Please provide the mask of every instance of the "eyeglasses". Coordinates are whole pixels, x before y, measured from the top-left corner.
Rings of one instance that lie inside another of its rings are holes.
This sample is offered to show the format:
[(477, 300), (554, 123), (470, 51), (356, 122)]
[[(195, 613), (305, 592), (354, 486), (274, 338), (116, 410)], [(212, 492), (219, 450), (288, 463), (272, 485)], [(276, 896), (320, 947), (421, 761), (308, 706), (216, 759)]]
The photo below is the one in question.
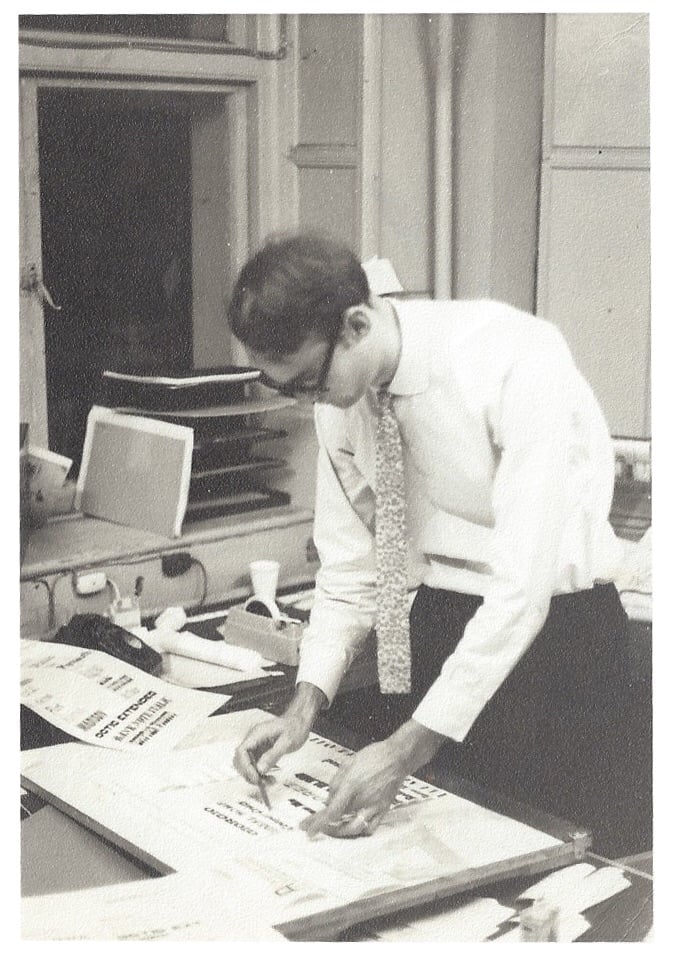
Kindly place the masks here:
[(326, 385), (327, 378), (329, 374), (337, 344), (340, 336), (341, 327), (339, 324), (331, 339), (319, 372), (315, 381), (303, 381), (301, 375), (297, 378), (281, 385), (268, 378), (263, 372), (260, 376), (259, 382), (268, 387), (275, 389), (279, 394), (289, 397), (309, 397), (316, 400), (329, 391)]

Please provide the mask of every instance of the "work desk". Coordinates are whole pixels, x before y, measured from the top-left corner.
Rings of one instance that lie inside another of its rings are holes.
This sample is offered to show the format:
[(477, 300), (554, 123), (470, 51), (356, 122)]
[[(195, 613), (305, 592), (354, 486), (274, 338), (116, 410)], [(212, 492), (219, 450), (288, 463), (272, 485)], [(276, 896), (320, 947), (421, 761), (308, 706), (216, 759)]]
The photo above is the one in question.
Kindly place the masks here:
[[(26, 798), (27, 815), (21, 825), (22, 865), (22, 894), (30, 896), (136, 880), (157, 875), (153, 871), (35, 796)], [(642, 852), (639, 858), (626, 858), (621, 861), (609, 860), (592, 853), (583, 858), (596, 865), (618, 864), (624, 868), (630, 881), (630, 888), (586, 913), (592, 928), (581, 937), (580, 941), (634, 941), (643, 939), (652, 926), (652, 877), (649, 867), (651, 854)], [(536, 826), (545, 827), (545, 823), (536, 824), (537, 813), (531, 808), (506, 802), (477, 789), (461, 779), (434, 770), (433, 776), (425, 779)], [(259, 707), (271, 712), (283, 711), (293, 690), (295, 670), (288, 666), (287, 677), (270, 679), (269, 689), (253, 698), (235, 696), (222, 710), (234, 710), (238, 707)], [(339, 704), (322, 714), (315, 727), (317, 732), (351, 748), (361, 747), (365, 739), (339, 722)], [(22, 721), (22, 747), (35, 747), (69, 739), (28, 712)], [(507, 905), (531, 882), (520, 878), (484, 888), (480, 895), (494, 898)], [(360, 669), (351, 674), (351, 682), (342, 687), (360, 691), (374, 679), (374, 669), (369, 672), (366, 658), (362, 656)], [(377, 922), (372, 921), (343, 935), (345, 940), (369, 940), (376, 936)], [(205, 637), (215, 638), (222, 618), (188, 625), (190, 629)], [(443, 909), (449, 910), (464, 901), (468, 894), (442, 900)], [(648, 809), (648, 796), (632, 808), (636, 817)], [(648, 711), (642, 710), (639, 717), (648, 722)], [(348, 707), (355, 695), (343, 697)]]
[[(29, 896), (137, 880), (156, 876), (155, 872), (34, 795), (25, 798), (25, 816), (21, 824), (21, 853), (22, 895)], [(652, 908), (653, 886), (649, 855), (613, 862), (589, 852), (582, 858), (598, 867), (608, 864), (621, 867), (630, 882), (630, 888), (584, 913), (592, 927), (578, 941), (614, 942), (642, 940), (652, 927)], [(522, 890), (541, 877), (539, 876), (509, 880), (423, 906), (400, 916), (409, 922), (411, 915), (454, 909), (471, 896), (493, 897), (509, 907)], [(531, 809), (502, 801), (452, 776), (440, 778), (436, 775), (435, 782), (453, 791), (504, 811), (535, 826), (545, 827), (542, 816)], [(325, 714), (316, 726), (316, 730), (341, 744), (358, 747), (353, 732), (334, 724)], [(372, 920), (343, 934), (341, 939), (351, 941), (376, 940), (378, 926), (394, 923), (388, 916), (385, 921)]]

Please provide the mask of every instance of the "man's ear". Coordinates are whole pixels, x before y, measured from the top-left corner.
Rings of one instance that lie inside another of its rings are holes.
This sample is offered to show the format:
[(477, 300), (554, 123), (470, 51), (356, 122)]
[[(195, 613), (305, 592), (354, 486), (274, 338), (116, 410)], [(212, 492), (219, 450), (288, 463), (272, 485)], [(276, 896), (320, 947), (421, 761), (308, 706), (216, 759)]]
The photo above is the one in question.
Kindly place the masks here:
[(356, 344), (369, 334), (372, 326), (371, 318), (366, 305), (359, 304), (349, 308), (344, 312), (343, 319), (341, 338), (344, 345), (349, 346)]

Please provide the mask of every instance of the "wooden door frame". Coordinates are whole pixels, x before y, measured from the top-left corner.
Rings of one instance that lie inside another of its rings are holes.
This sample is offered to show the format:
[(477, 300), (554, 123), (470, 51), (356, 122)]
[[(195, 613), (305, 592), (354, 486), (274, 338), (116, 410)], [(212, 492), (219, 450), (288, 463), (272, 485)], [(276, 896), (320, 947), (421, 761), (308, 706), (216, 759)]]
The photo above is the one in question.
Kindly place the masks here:
[[(20, 97), (20, 245), (21, 284), (20, 303), (20, 417), (29, 423), (32, 442), (47, 447), (48, 442), (42, 276), (37, 106), (40, 89), (48, 87), (131, 89), (166, 92), (223, 94), (231, 123), (227, 161), (230, 172), (232, 213), (229, 234), (229, 271), (233, 276), (251, 251), (267, 234), (280, 226), (280, 168), (277, 135), (278, 63), (244, 56), (165, 49), (137, 49), (120, 46), (76, 48), (45, 44), (19, 42)], [(266, 18), (267, 30), (273, 30), (276, 18)]]

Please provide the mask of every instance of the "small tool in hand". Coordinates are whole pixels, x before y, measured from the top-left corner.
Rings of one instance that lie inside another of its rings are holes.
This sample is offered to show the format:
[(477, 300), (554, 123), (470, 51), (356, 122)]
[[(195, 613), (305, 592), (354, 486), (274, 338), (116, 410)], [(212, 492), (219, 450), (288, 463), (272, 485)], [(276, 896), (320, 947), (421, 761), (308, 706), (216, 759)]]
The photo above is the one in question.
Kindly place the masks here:
[(267, 809), (267, 810), (271, 811), (271, 806), (267, 791), (266, 786), (265, 778), (260, 774), (258, 776), (257, 785), (260, 796)]

